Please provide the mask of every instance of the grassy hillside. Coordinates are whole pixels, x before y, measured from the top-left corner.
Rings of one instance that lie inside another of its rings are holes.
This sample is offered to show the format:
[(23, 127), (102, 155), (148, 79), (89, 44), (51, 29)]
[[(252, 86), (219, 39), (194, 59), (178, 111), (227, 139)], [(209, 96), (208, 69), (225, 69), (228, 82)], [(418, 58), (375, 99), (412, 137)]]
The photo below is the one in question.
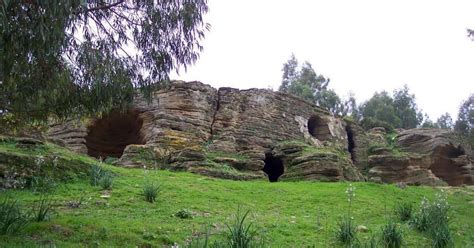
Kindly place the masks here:
[[(266, 238), (266, 243), (271, 247), (333, 247), (338, 245), (334, 237), (334, 230), (341, 215), (347, 213), (348, 203), (345, 191), (350, 183), (293, 182), (235, 181), (210, 178), (183, 172), (156, 171), (150, 170), (146, 172), (142, 169), (125, 169), (104, 164), (103, 166), (115, 174), (112, 190), (102, 190), (100, 186), (90, 186), (88, 178), (80, 177), (59, 184), (49, 193), (54, 201), (54, 212), (48, 221), (30, 223), (16, 233), (0, 236), (0, 247), (52, 246), (63, 247), (97, 246), (104, 247), (168, 247), (175, 243), (182, 245), (196, 232), (202, 231), (204, 226), (209, 226), (212, 239), (219, 239), (227, 230), (226, 224), (232, 222), (232, 217), (239, 207), (243, 210), (250, 210), (249, 218), (258, 234)], [(383, 185), (371, 183), (354, 183), (356, 190), (352, 212), (356, 224), (368, 227), (368, 233), (358, 233), (359, 240), (363, 240), (374, 234), (378, 234), (388, 218), (393, 218), (393, 209), (396, 204), (402, 202), (414, 202), (417, 207), (424, 196), (431, 200), (440, 189), (425, 187), (409, 187), (401, 189), (393, 185)], [(452, 188), (447, 190), (450, 206), (451, 230), (457, 247), (474, 247), (474, 190), (470, 188)], [(7, 190), (0, 193), (0, 200), (9, 195), (17, 200), (25, 210), (31, 209), (43, 194), (29, 189)], [(408, 247), (430, 247), (428, 238), (404, 223), (400, 223)], [(142, 193), (142, 186), (146, 180), (158, 182), (163, 186), (155, 203), (146, 202)], [(181, 219), (175, 215), (179, 211), (192, 214), (192, 218)], [(71, 202), (82, 202), (78, 208), (71, 208)], [(92, 161), (83, 156), (82, 161)]]

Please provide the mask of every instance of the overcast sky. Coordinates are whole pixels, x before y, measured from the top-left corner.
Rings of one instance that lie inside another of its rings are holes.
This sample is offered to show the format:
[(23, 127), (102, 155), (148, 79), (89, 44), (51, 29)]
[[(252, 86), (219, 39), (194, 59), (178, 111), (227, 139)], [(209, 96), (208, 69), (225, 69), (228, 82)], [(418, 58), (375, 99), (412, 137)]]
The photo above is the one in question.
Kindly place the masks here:
[(309, 61), (318, 74), (331, 78), (330, 86), (341, 96), (347, 96), (348, 92), (353, 92), (359, 102), (366, 100), (376, 91), (386, 90), (390, 92), (406, 84), (416, 96), (419, 107), (434, 120), (446, 111), (455, 117), (460, 103), (474, 92), (474, 42), (467, 38), (466, 28), (474, 28), (474, 1), (437, 1), (433, 0), (361, 1), (349, 0), (345, 1), (331, 0), (326, 1), (304, 0), (281, 1), (277, 0), (209, 0), (210, 12), (205, 17), (212, 27), (203, 43), (204, 49), (197, 63), (178, 75), (174, 74), (171, 78), (189, 81), (197, 80), (215, 87), (255, 88), (272, 88), (276, 90), (281, 82), (282, 66), (293, 52), (300, 62)]

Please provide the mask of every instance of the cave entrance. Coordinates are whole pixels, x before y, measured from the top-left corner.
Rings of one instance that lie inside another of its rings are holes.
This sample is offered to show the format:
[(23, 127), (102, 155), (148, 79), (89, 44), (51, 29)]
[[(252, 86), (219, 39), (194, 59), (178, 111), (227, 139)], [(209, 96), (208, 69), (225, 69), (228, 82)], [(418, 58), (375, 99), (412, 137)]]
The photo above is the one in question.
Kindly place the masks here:
[(451, 146), (443, 147), (437, 151), (435, 151), (436, 155), (430, 168), (433, 174), (447, 183), (451, 186), (459, 186), (463, 184), (472, 184), (470, 177), (466, 177), (466, 174), (470, 174), (465, 169), (456, 164), (456, 163), (453, 159), (465, 154), (464, 150), (462, 148), (458, 148)]
[(88, 151), (88, 155), (98, 158), (103, 158), (112, 157), (119, 158), (121, 157), (126, 146), (132, 144), (144, 144), (140, 131), (142, 127), (143, 121), (136, 110), (129, 110), (125, 112), (113, 111), (92, 122), (92, 124), (88, 126), (87, 136), (85, 138)]
[(346, 126), (346, 130), (348, 142), (348, 151), (350, 154), (352, 162), (355, 163), (355, 150), (354, 152), (355, 147), (354, 134), (352, 130), (349, 126)]
[(274, 157), (272, 153), (266, 153), (265, 156), (265, 161), (264, 159), (265, 164), (263, 170), (267, 175), (270, 182), (277, 182), (279, 178), (284, 172), (284, 168), (282, 160), (279, 158)]
[(327, 121), (320, 117), (316, 115), (312, 115), (308, 120), (307, 126), (308, 128), (308, 132), (315, 138), (321, 141), (325, 140), (330, 139), (331, 135)]

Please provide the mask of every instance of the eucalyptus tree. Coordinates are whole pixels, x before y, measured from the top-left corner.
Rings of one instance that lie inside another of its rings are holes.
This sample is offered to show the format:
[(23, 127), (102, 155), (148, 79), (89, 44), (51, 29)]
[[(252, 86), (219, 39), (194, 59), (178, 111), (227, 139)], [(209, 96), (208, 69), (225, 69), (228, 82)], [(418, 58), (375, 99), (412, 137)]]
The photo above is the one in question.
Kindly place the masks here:
[(207, 0), (141, 0), (133, 1), (117, 0), (113, 1), (71, 0), (2, 0), (0, 6), (0, 119), (20, 119), (24, 121), (40, 121), (52, 117), (67, 117), (73, 115), (85, 115), (105, 112), (113, 108), (123, 107), (130, 103), (138, 90), (150, 99), (152, 91), (168, 80), (170, 72), (194, 63), (202, 49), (202, 40), (209, 26), (203, 19), (208, 10)]

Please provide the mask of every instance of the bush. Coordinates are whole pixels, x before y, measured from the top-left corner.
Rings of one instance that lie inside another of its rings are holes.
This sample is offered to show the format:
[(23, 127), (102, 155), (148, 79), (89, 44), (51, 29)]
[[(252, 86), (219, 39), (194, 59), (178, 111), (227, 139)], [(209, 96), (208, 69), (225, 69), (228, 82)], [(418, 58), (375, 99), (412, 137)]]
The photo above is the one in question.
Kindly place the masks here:
[(454, 247), (453, 240), (452, 236), (450, 232), (448, 224), (444, 224), (430, 230), (429, 235), (431, 239), (432, 247), (436, 248), (453, 247)]
[(405, 202), (397, 204), (394, 211), (396, 216), (403, 222), (409, 221), (412, 217), (413, 213), (413, 204), (408, 202)]
[(33, 208), (33, 220), (37, 222), (39, 222), (47, 220), (50, 216), (53, 210), (53, 201), (50, 197), (43, 195)]
[(104, 174), (99, 180), (99, 184), (104, 190), (108, 190), (112, 188), (113, 180), (113, 176), (109, 173), (104, 173)]
[(340, 221), (338, 222), (337, 227), (335, 231), (336, 240), (346, 245), (350, 245), (354, 243), (355, 240), (356, 242), (356, 227), (352, 219), (352, 218), (347, 215), (343, 217), (342, 217)]
[(375, 236), (372, 236), (368, 238), (370, 239), (365, 240), (365, 242), (359, 242), (353, 247), (368, 248), (377, 248), (379, 247), (379, 243)]
[(246, 224), (246, 219), (250, 211), (246, 211), (243, 215), (241, 212), (240, 207), (234, 217), (234, 221), (230, 225), (226, 224), (228, 229), (227, 240), (227, 245), (224, 245), (224, 243), (215, 243), (214, 246), (219, 247), (243, 248), (258, 247), (266, 247), (265, 240), (262, 236), (259, 240), (256, 230), (252, 228), (252, 223)]
[(20, 206), (17, 201), (6, 196), (0, 204), (0, 234), (4, 234), (15, 233), (17, 232), (24, 226), (28, 223), (28, 218), (26, 214), (22, 211)]
[(49, 192), (53, 190), (56, 186), (56, 183), (54, 179), (50, 177), (47, 176), (43, 177), (38, 177), (34, 176), (36, 177), (32, 177), (29, 183), (31, 189), (35, 192)]
[(398, 248), (402, 246), (404, 242), (403, 234), (399, 228), (397, 226), (395, 222), (389, 221), (386, 225), (382, 227), (382, 231), (381, 240), (384, 245), (384, 247), (393, 248)]
[(105, 169), (100, 165), (95, 164), (91, 166), (90, 173), (90, 184), (93, 186), (101, 186), (103, 190), (107, 190), (112, 188), (113, 180), (113, 173)]
[(186, 209), (182, 209), (180, 210), (174, 214), (174, 216), (179, 218), (184, 219), (193, 218), (192, 212)]
[(107, 172), (99, 165), (95, 164), (91, 166), (91, 167), (89, 175), (90, 175), (90, 185), (95, 186), (99, 185), (100, 180), (104, 175)]
[(156, 197), (157, 197), (161, 190), (161, 185), (157, 183), (147, 181), (143, 186), (143, 193), (146, 201), (152, 203), (156, 201)]
[(435, 201), (431, 203), (425, 198), (422, 200), (420, 209), (413, 217), (411, 223), (417, 230), (427, 233), (431, 239), (433, 247), (453, 247), (453, 242), (449, 227), (449, 216), (448, 218), (449, 205), (447, 201), (446, 196), (443, 191), (441, 194), (437, 194)]
[(448, 214), (449, 206), (445, 198), (439, 195), (438, 194), (436, 199), (432, 204), (425, 198), (422, 200), (420, 209), (413, 217), (411, 223), (416, 229), (422, 232), (426, 232), (439, 226), (448, 225)]
[(255, 236), (255, 232), (251, 229), (252, 223), (245, 225), (245, 220), (248, 215), (250, 211), (246, 211), (242, 216), (239, 208), (235, 216), (234, 222), (229, 225), (227, 223), (228, 232), (229, 230), (228, 237), (228, 241), (229, 247), (237, 248), (248, 247), (250, 246), (250, 244)]

